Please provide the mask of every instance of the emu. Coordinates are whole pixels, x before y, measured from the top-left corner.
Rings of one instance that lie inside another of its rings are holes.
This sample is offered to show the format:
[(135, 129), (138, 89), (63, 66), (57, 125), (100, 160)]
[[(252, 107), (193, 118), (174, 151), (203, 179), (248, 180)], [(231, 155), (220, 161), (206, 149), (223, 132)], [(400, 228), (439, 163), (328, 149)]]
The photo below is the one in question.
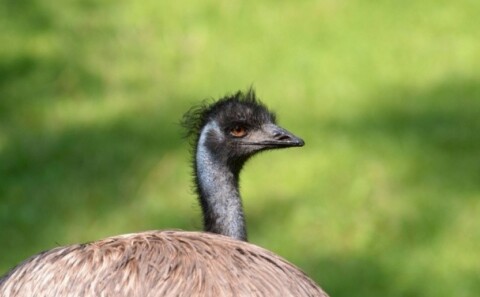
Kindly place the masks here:
[(274, 114), (256, 98), (254, 91), (250, 89), (246, 93), (240, 92), (220, 99), (216, 102), (192, 109), (184, 115), (183, 123), (193, 140), (193, 163), (195, 184), (204, 218), (204, 232), (168, 231), (149, 231), (112, 237), (88, 243), (54, 248), (31, 257), (14, 268), (0, 279), (0, 297), (82, 296), (124, 296), (137, 297), (176, 296), (328, 296), (318, 285), (297, 267), (271, 252), (255, 245), (248, 243), (242, 204), (238, 187), (240, 171), (247, 160), (258, 152), (273, 149), (304, 146), (304, 141), (277, 125)]

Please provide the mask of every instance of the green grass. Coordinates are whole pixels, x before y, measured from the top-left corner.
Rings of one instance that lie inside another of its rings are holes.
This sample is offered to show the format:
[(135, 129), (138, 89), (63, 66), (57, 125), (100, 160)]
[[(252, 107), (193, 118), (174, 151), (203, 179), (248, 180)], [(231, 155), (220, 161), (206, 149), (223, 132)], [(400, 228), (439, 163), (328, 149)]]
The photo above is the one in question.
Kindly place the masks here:
[(188, 147), (177, 124), (183, 112), (204, 98), (215, 97), (254, 85), (263, 101), (277, 111), (281, 124), (306, 139), (306, 147), (262, 154), (246, 167), (242, 180), (250, 241), (274, 251), (302, 268), (333, 296), (477, 296), (480, 288), (480, 30), (478, 1), (221, 1), (72, 1), (4, 0), (0, 5), (0, 218), (0, 274), (34, 253), (59, 245), (88, 241), (116, 234), (152, 229), (180, 228), (194, 231), (201, 228), (200, 213), (190, 186)]

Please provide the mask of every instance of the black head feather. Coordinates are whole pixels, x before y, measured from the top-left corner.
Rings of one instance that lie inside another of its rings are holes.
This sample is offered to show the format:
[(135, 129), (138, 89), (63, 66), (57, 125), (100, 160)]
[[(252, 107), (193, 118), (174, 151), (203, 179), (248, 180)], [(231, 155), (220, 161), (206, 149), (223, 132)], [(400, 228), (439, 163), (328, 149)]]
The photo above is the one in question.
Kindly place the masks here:
[(269, 111), (265, 105), (257, 99), (254, 90), (251, 88), (245, 92), (239, 91), (232, 95), (227, 95), (217, 101), (205, 100), (199, 105), (192, 108), (184, 114), (182, 119), (181, 124), (186, 130), (186, 137), (191, 139), (195, 144), (198, 139), (200, 131), (207, 123), (213, 119), (217, 120), (223, 126), (234, 125), (241, 121), (242, 124), (257, 125), (267, 122), (276, 123), (276, 116), (273, 112)]

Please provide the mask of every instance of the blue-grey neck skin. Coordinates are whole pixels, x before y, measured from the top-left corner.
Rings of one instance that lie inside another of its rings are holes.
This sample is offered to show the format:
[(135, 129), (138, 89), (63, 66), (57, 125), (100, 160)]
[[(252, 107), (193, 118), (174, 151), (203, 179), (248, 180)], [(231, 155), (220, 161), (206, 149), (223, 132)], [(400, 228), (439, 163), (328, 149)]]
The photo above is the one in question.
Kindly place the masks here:
[(238, 186), (238, 175), (241, 166), (234, 168), (228, 164), (227, 158), (215, 151), (215, 148), (208, 145), (207, 140), (211, 137), (219, 138), (223, 137), (218, 125), (214, 122), (209, 122), (202, 130), (198, 141), (195, 159), (195, 172), (197, 187), (204, 218), (204, 227), (205, 231), (224, 235), (240, 240), (246, 241), (247, 239), (242, 203)]

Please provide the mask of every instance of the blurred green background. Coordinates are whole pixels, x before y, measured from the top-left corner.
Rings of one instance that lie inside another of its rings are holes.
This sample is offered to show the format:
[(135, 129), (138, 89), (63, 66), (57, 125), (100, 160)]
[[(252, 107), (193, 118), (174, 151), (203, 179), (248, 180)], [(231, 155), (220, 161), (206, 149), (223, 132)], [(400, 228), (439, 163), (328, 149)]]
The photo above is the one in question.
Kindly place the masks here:
[(306, 147), (266, 153), (249, 162), (241, 178), (250, 241), (274, 251), (302, 268), (333, 296), (479, 296), (480, 285), (480, 2), (473, 0), (445, 1), (189, 1), (1, 0), (0, 13), (0, 274), (31, 254), (60, 245), (89, 241), (112, 235), (151, 229), (201, 230), (200, 212), (191, 187), (188, 147), (178, 123), (184, 111), (201, 100), (255, 86), (258, 96), (278, 114), (280, 124), (306, 139)]

